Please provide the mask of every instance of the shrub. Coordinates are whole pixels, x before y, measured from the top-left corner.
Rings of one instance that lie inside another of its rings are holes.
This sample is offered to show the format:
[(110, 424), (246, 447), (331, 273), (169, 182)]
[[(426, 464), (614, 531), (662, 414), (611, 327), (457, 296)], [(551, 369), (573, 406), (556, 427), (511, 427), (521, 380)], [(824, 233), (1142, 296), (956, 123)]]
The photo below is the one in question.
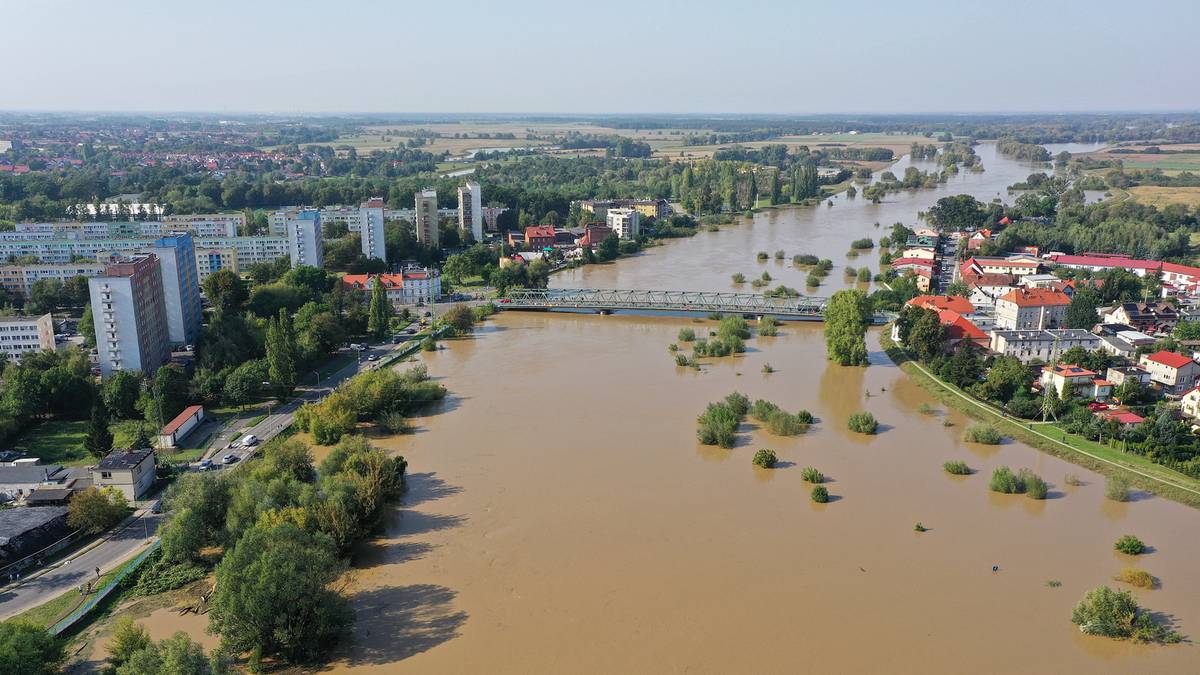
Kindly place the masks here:
[(776, 336), (778, 331), (779, 321), (771, 317), (767, 316), (760, 319), (758, 323), (758, 331), (760, 336)]
[(1105, 486), (1105, 495), (1108, 499), (1120, 502), (1124, 502), (1130, 500), (1130, 485), (1128, 479), (1122, 476), (1107, 476)]
[(680, 353), (675, 353), (674, 358), (676, 365), (681, 367), (685, 367), (690, 366), (691, 360), (686, 354)]
[(852, 431), (863, 434), (872, 434), (876, 433), (878, 425), (877, 421), (871, 413), (863, 411), (859, 411), (850, 415), (848, 419), (848, 428)]
[(769, 282), (773, 280), (773, 277), (767, 271), (763, 271), (759, 278), (764, 282)]
[(759, 251), (756, 256), (758, 261), (766, 261), (769, 257), (768, 253), (764, 251)]
[(721, 319), (718, 325), (717, 333), (720, 338), (736, 337), (742, 339), (749, 339), (751, 335), (749, 326), (746, 320), (739, 316), (729, 316)]
[(919, 532), (925, 532), (929, 530), (921, 522), (917, 522), (914, 526), (914, 531)]
[(869, 269), (865, 267), (858, 269), (857, 278), (858, 282), (867, 282), (871, 281), (872, 277), (871, 273)]
[(762, 367), (762, 372), (765, 374), (769, 374), (775, 372), (775, 369), (769, 363), (765, 363)]
[(799, 421), (797, 417), (782, 410), (777, 410), (769, 415), (766, 422), (766, 428), (770, 433), (781, 436), (793, 436), (804, 432), (806, 428), (805, 424)]
[(1140, 609), (1130, 591), (1117, 591), (1105, 586), (1089, 590), (1072, 611), (1071, 621), (1080, 627), (1080, 631), (1086, 634), (1103, 636), (1118, 639), (1131, 639), (1144, 642), (1176, 643), (1182, 641), (1182, 636), (1165, 626), (1156, 624), (1151, 617)]
[(996, 428), (988, 424), (976, 424), (967, 429), (964, 435), (964, 440), (971, 442), (990, 445), (999, 445), (1004, 438)]
[(1068, 485), (1075, 486), (1080, 486), (1085, 483), (1076, 475), (1072, 473), (1068, 473), (1064, 478), (1064, 483)]
[(769, 282), (758, 278), (754, 278), (751, 282), (752, 287), (758, 289), (767, 286)]
[(824, 476), (820, 471), (813, 467), (806, 467), (801, 471), (801, 476), (804, 481), (815, 484), (819, 484), (824, 482)]
[(747, 396), (738, 392), (734, 392), (723, 398), (723, 403), (735, 412), (739, 418), (744, 417), (750, 409), (750, 402)]
[(785, 251), (781, 249), (774, 252), (774, 258), (777, 260), (783, 260), (786, 256)]
[(1018, 475), (1014, 475), (1007, 466), (1001, 466), (994, 470), (989, 483), (989, 489), (993, 491), (1008, 494), (1015, 494), (1024, 492), (1025, 488)]
[(937, 409), (928, 403), (922, 403), (918, 408), (918, 412), (927, 415), (931, 415), (937, 412)]
[(1114, 579), (1140, 588), (1151, 589), (1155, 588), (1157, 584), (1155, 578), (1150, 574), (1144, 570), (1132, 567), (1124, 567)]
[(749, 410), (750, 416), (756, 420), (765, 423), (774, 412), (781, 410), (776, 404), (762, 399), (756, 399)]
[(736, 273), (731, 276), (733, 283), (738, 284), (742, 284), (746, 282), (746, 277), (741, 273)]
[(736, 430), (744, 413), (727, 402), (732, 398), (737, 405), (744, 397), (739, 394), (732, 394), (720, 403), (710, 403), (698, 418), (698, 428), (697, 433), (700, 443), (708, 445), (717, 445), (723, 448), (732, 448), (736, 442)]
[(819, 286), (821, 282), (820, 277), (814, 274), (809, 274), (806, 278), (806, 287), (810, 289), (814, 288)]
[(764, 468), (773, 468), (777, 461), (777, 457), (774, 451), (769, 449), (759, 449), (754, 455), (751, 462), (756, 466)]
[(814, 416), (807, 410), (802, 409), (796, 413), (796, 418), (802, 423), (807, 425), (811, 425), (814, 421)]
[(137, 574), (137, 580), (132, 590), (132, 594), (136, 596), (144, 596), (153, 595), (176, 589), (193, 582), (205, 578), (208, 570), (201, 566), (192, 562), (177, 563), (173, 561), (164, 560), (161, 550), (151, 554), (146, 562)]
[(811, 500), (817, 503), (827, 503), (829, 500), (829, 495), (827, 490), (824, 486), (818, 485), (813, 488), (811, 492)]
[(435, 338), (431, 336), (424, 338), (420, 344), (422, 351), (430, 352), (438, 350), (437, 344)]
[(943, 464), (943, 467), (946, 472), (956, 475), (970, 475), (972, 472), (968, 465), (964, 462), (960, 460), (954, 460), (952, 461), (948, 461)]
[(858, 250), (870, 249), (874, 247), (874, 243), (872, 239), (868, 238), (855, 239), (851, 244), (851, 249), (860, 249)]
[(678, 352), (679, 348), (678, 344), (674, 343), (670, 343), (668, 346), (668, 350), (673, 353)]
[(1114, 546), (1116, 550), (1129, 555), (1138, 555), (1144, 552), (1146, 548), (1144, 543), (1136, 536), (1127, 534), (1122, 536), (1116, 541)]
[(677, 338), (679, 342), (693, 342), (695, 339), (695, 332), (691, 327), (686, 327), (679, 330)]
[(1018, 479), (1024, 484), (1026, 495), (1031, 498), (1040, 500), (1045, 498), (1048, 492), (1048, 487), (1045, 481), (1029, 469), (1023, 468), (1018, 473)]
[(379, 418), (377, 422), (379, 429), (388, 434), (398, 434), (407, 432), (410, 428), (405, 416), (397, 411), (391, 411), (383, 413)]

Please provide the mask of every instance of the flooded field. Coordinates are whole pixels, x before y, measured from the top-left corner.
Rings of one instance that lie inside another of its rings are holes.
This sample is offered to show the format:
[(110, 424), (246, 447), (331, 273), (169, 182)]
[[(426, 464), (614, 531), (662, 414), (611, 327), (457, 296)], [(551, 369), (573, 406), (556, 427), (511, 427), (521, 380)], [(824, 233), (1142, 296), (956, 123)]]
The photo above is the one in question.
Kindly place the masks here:
[[(1195, 672), (1194, 646), (1149, 647), (1082, 636), (1069, 621), (1070, 610), (1087, 589), (1106, 583), (1125, 565), (1142, 566), (1162, 581), (1160, 589), (1135, 591), (1142, 604), (1173, 620), (1186, 635), (1200, 630), (1200, 512), (1147, 494), (1123, 505), (1104, 500), (1102, 477), (1022, 445), (978, 446), (960, 441), (967, 419), (945, 410), (886, 359), (872, 333), (870, 368), (844, 368), (826, 363), (820, 325), (787, 324), (776, 338), (753, 338), (745, 355), (707, 360), (701, 372), (676, 367), (667, 349), (681, 327), (712, 326), (681, 318), (506, 313), (423, 361), (453, 394), (410, 435), (375, 441), (408, 457), (411, 489), (388, 517), (384, 535), (360, 548), (350, 592), (357, 615), (354, 638), (328, 668), (335, 671), (439, 673), (648, 672), (1073, 672)], [(905, 221), (943, 195), (969, 191), (984, 199), (1032, 171), (980, 147), (986, 173), (962, 175), (960, 185), (893, 196), (882, 206), (863, 202), (769, 212), (746, 224), (676, 242), (615, 265), (594, 266), (554, 279), (560, 285), (611, 288), (727, 289), (730, 274), (767, 268), (779, 282), (799, 287), (804, 276), (785, 265), (755, 263), (756, 250), (814, 253), (843, 264), (848, 241)], [(695, 441), (695, 418), (707, 403), (735, 391), (815, 414), (818, 422), (804, 435), (782, 439), (746, 423), (734, 450), (702, 446)], [(997, 466), (1030, 467), (1052, 485), (1049, 500), (989, 493), (987, 475)], [(815, 505), (799, 473), (809, 465), (828, 475), (831, 504)], [(868, 409), (883, 423), (879, 436), (859, 436), (845, 429), (848, 414)], [(1116, 538), (1134, 533), (1154, 548), (1136, 561), (1112, 550)], [(773, 470), (756, 469), (749, 460), (755, 449), (775, 449), (782, 462)], [(964, 478), (946, 475), (940, 464), (960, 458), (977, 472)], [(836, 269), (821, 294), (843, 286)], [(1080, 475), (1085, 485), (1066, 486), (1065, 474)]]

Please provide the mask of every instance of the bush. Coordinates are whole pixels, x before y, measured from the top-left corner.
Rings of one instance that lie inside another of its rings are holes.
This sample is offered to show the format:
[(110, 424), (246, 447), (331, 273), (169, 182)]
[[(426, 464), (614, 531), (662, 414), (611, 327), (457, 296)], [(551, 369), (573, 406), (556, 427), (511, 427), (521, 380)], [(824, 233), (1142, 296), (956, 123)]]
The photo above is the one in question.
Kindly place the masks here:
[(778, 321), (772, 317), (767, 316), (760, 319), (758, 323), (758, 331), (760, 336), (768, 337), (777, 335), (778, 331), (779, 321)]
[(794, 436), (803, 433), (806, 429), (807, 425), (800, 421), (796, 416), (781, 410), (777, 410), (768, 416), (765, 426), (770, 433), (781, 436)]
[(744, 417), (750, 409), (750, 402), (747, 396), (738, 392), (734, 392), (723, 398), (723, 403), (734, 411), (739, 418)]
[(1183, 637), (1166, 627), (1155, 623), (1151, 617), (1140, 609), (1130, 591), (1117, 591), (1105, 586), (1089, 590), (1072, 611), (1071, 621), (1080, 627), (1080, 631), (1089, 635), (1096, 635), (1118, 639), (1131, 639), (1144, 642), (1178, 643)]
[(686, 327), (679, 330), (677, 338), (679, 342), (689, 343), (695, 341), (695, 332), (691, 327)]
[(63, 660), (64, 654), (65, 642), (53, 636), (39, 625), (30, 621), (19, 619), (10, 619), (0, 623), (0, 672), (17, 673), (24, 675), (51, 675), (60, 672), (57, 665)]
[(873, 248), (874, 244), (873, 239), (868, 238), (855, 239), (851, 244), (851, 248), (860, 250)]
[(765, 261), (769, 259), (769, 254), (765, 251), (759, 251), (756, 256), (758, 261)]
[(746, 282), (746, 277), (741, 273), (734, 273), (731, 278), (734, 284), (742, 284)]
[(722, 318), (718, 325), (717, 334), (719, 338), (726, 339), (731, 337), (735, 337), (745, 340), (751, 337), (750, 329), (746, 320), (739, 316), (728, 316)]
[(1116, 550), (1129, 555), (1138, 555), (1144, 552), (1146, 548), (1144, 543), (1137, 537), (1133, 535), (1124, 535), (1116, 541), (1114, 546)]
[(1152, 589), (1156, 587), (1156, 579), (1150, 574), (1144, 570), (1138, 568), (1126, 567), (1121, 570), (1115, 579), (1139, 588)]
[(136, 596), (144, 596), (153, 595), (176, 589), (193, 582), (205, 578), (207, 570), (200, 565), (190, 562), (178, 563), (164, 559), (161, 551), (157, 551), (150, 556), (137, 575), (137, 580), (132, 590), (132, 594)]
[(827, 489), (820, 485), (813, 487), (811, 494), (811, 498), (813, 502), (820, 503), (827, 503), (829, 500), (829, 495)]
[(765, 282), (769, 282), (773, 280), (773, 277), (765, 270), (760, 276), (761, 281)]
[(811, 425), (814, 421), (814, 416), (807, 410), (802, 409), (796, 413), (796, 418), (802, 423), (807, 425)]
[(928, 403), (921, 403), (918, 407), (918, 412), (922, 414), (929, 415), (935, 414), (938, 410), (936, 408)]
[(681, 353), (677, 353), (674, 355), (674, 359), (677, 366), (684, 367), (691, 365), (692, 361), (688, 355)]
[(875, 434), (877, 430), (878, 425), (877, 421), (871, 413), (863, 411), (851, 414), (848, 419), (848, 428), (852, 431), (863, 434)]
[(1124, 502), (1130, 500), (1130, 483), (1124, 476), (1107, 476), (1105, 486), (1105, 496), (1112, 501)]
[(919, 532), (925, 532), (929, 530), (921, 522), (917, 522), (914, 526), (914, 531)]
[(382, 414), (377, 421), (378, 428), (385, 433), (390, 434), (398, 434), (407, 432), (410, 428), (406, 418), (403, 414), (395, 411), (390, 411)]
[(436, 340), (433, 336), (429, 336), (421, 340), (420, 347), (422, 351), (430, 352), (438, 350)]
[(1025, 492), (1025, 487), (1018, 475), (1014, 475), (1007, 466), (1001, 466), (994, 470), (989, 483), (989, 489), (993, 491), (1008, 494), (1016, 494)]
[(775, 372), (775, 369), (768, 363), (764, 363), (761, 370), (765, 374), (769, 374)]
[(964, 462), (959, 460), (954, 460), (952, 461), (948, 461), (943, 464), (943, 467), (946, 472), (956, 475), (970, 475), (972, 472), (968, 465)]
[(1002, 434), (994, 427), (988, 424), (976, 424), (967, 429), (964, 435), (964, 440), (971, 442), (990, 445), (997, 445), (1001, 443), (1003, 439)]
[(669, 353), (670, 352), (674, 353), (679, 351), (679, 347), (678, 344), (674, 343), (670, 343), (668, 346)]
[[(847, 277), (856, 277), (857, 273), (857, 269), (851, 266), (846, 266), (844, 269), (844, 275)], [(857, 255), (857, 253), (854, 254)]]
[(750, 416), (757, 421), (765, 423), (774, 412), (781, 410), (778, 406), (772, 402), (761, 399), (756, 399), (749, 410)]
[(786, 255), (784, 250), (781, 249), (774, 252), (774, 258), (777, 260), (781, 260), (785, 259)]
[(719, 403), (710, 403), (698, 418), (698, 428), (697, 433), (699, 441), (706, 445), (716, 445), (723, 448), (732, 448), (736, 442), (736, 430), (744, 413), (739, 411), (726, 402), (731, 398), (742, 396), (738, 394), (731, 394), (726, 400)]
[(777, 457), (774, 451), (769, 449), (759, 449), (754, 455), (752, 459), (753, 465), (765, 468), (770, 468), (774, 467), (777, 461)]
[(1084, 483), (1076, 474), (1070, 473), (1064, 477), (1064, 483), (1068, 485), (1075, 486), (1080, 486), (1084, 484)]
[(1025, 492), (1028, 497), (1040, 500), (1045, 498), (1048, 492), (1048, 487), (1045, 481), (1039, 476), (1028, 469), (1022, 468), (1018, 473), (1017, 479), (1025, 486)]
[(824, 476), (820, 471), (813, 467), (806, 467), (801, 471), (801, 476), (804, 481), (815, 484), (819, 484), (824, 482)]
[(858, 269), (857, 278), (857, 282), (867, 282), (871, 281), (872, 277), (871, 273), (869, 269), (865, 267)]

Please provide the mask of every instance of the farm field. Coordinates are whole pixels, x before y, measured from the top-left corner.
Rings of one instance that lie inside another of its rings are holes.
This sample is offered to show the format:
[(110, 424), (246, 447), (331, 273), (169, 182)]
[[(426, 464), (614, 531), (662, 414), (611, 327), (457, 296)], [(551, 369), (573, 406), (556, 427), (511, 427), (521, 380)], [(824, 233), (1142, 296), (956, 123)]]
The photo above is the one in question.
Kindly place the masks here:
[(1151, 205), (1161, 208), (1174, 204), (1184, 204), (1191, 208), (1200, 207), (1200, 187), (1169, 187), (1147, 186), (1137, 186), (1128, 189), (1134, 200), (1140, 203)]

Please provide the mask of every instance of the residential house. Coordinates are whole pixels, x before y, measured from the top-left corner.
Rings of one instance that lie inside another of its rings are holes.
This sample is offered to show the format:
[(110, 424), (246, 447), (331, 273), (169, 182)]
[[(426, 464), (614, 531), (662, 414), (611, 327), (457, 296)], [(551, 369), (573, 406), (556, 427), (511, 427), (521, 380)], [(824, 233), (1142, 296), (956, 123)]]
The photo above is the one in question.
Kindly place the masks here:
[(1062, 399), (1081, 398), (1099, 400), (1105, 400), (1110, 396), (1113, 388), (1112, 383), (1098, 376), (1096, 372), (1071, 364), (1057, 364), (1044, 367), (1042, 372), (1041, 381), (1042, 386), (1053, 388)]
[(996, 274), (1010, 274), (1018, 277), (1038, 273), (1040, 266), (1039, 260), (1035, 257), (1024, 255), (1016, 255), (1004, 257), (985, 257), (979, 256), (971, 257), (961, 265), (960, 270), (963, 275)]
[(1107, 323), (1120, 323), (1128, 325), (1139, 331), (1150, 334), (1169, 333), (1180, 320), (1180, 314), (1173, 304), (1162, 302), (1129, 302), (1116, 305), (1102, 316)]
[(1161, 274), (1160, 279), (1163, 286), (1164, 294), (1193, 297), (1200, 294), (1200, 268), (1182, 265), (1174, 263), (1165, 262), (1161, 263)]
[(1045, 363), (1057, 360), (1068, 350), (1074, 347), (1079, 347), (1090, 351), (1101, 347), (1100, 337), (1081, 329), (1055, 329), (1051, 330), (991, 330), (989, 349), (1002, 355), (1015, 357), (1023, 363), (1028, 363), (1036, 360)]
[(1195, 387), (1200, 379), (1200, 365), (1188, 357), (1174, 352), (1164, 351), (1159, 351), (1152, 354), (1143, 355), (1138, 363), (1149, 372), (1151, 381), (1167, 394), (1182, 394)]
[(990, 341), (989, 336), (969, 319), (956, 311), (947, 309), (937, 310), (940, 322), (946, 329), (947, 349), (951, 351), (955, 349), (960, 342), (967, 341), (972, 342), (982, 348), (987, 348)]
[(911, 247), (903, 250), (898, 259), (914, 259), (935, 260), (937, 256), (933, 248), (919, 247)]
[(919, 295), (908, 301), (907, 305), (925, 308), (935, 311), (944, 310), (950, 310), (965, 315), (973, 313), (975, 308), (967, 299), (960, 296), (932, 295)]
[(123, 493), (130, 502), (138, 500), (153, 486), (155, 479), (155, 453), (151, 448), (131, 450), (127, 452), (115, 451), (106, 456), (92, 471), (93, 485), (101, 489), (112, 487)]
[(1086, 253), (1079, 255), (1070, 255), (1053, 252), (1044, 257), (1056, 266), (1072, 269), (1081, 269), (1093, 272), (1101, 272), (1109, 269), (1122, 268), (1131, 272), (1140, 277), (1144, 277), (1148, 274), (1158, 274), (1163, 264), (1158, 261), (1134, 259), (1118, 254)]
[(524, 241), (527, 248), (534, 250), (539, 250), (544, 248), (553, 247), (555, 243), (556, 235), (554, 226), (533, 226), (525, 228)]
[(1135, 381), (1142, 385), (1149, 385), (1151, 380), (1149, 372), (1143, 368), (1135, 365), (1129, 366), (1119, 366), (1109, 367), (1105, 374), (1105, 378), (1113, 383), (1115, 387), (1119, 387), (1127, 381)]
[(1097, 413), (1100, 416), (1107, 420), (1113, 421), (1122, 426), (1124, 430), (1128, 430), (1145, 422), (1144, 418), (1132, 412), (1123, 410), (1104, 410)]
[(410, 267), (399, 273), (343, 275), (341, 282), (347, 289), (360, 292), (368, 303), (376, 281), (383, 284), (386, 296), (394, 308), (400, 308), (407, 305), (416, 305), (435, 302), (442, 294), (440, 273), (435, 269), (415, 267)]
[(994, 307), (999, 298), (1015, 288), (1015, 280), (1013, 276), (1008, 274), (990, 274), (964, 275), (960, 278), (968, 287), (968, 300), (977, 307)]
[(607, 226), (603, 225), (594, 224), (586, 226), (585, 233), (577, 242), (580, 247), (589, 247), (594, 248), (615, 232)]
[(915, 258), (896, 258), (891, 264), (891, 268), (898, 273), (907, 270), (921, 270), (932, 271), (936, 266), (935, 261), (931, 259)]
[(1070, 299), (1060, 291), (1054, 289), (1036, 288), (1017, 288), (1000, 297), (996, 304), (996, 324), (999, 328), (1012, 330), (1043, 329), (1057, 328), (1061, 325), (1066, 308), (1070, 303)]
[(1181, 412), (1184, 416), (1191, 418), (1194, 420), (1200, 420), (1200, 386), (1190, 390), (1183, 395), (1180, 400)]

